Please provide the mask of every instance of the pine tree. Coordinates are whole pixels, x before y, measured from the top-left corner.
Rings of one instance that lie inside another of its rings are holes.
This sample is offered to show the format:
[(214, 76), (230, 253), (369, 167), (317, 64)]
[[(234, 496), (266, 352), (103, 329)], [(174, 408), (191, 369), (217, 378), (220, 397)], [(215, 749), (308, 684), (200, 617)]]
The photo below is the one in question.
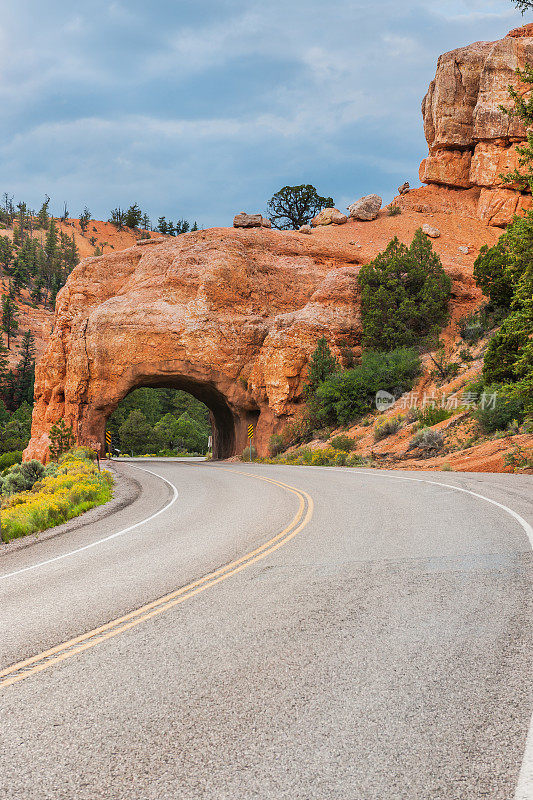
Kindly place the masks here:
[(10, 266), (13, 258), (13, 247), (11, 241), (8, 236), (0, 236), (0, 263), (4, 270), (9, 271)]
[(126, 226), (137, 230), (140, 226), (143, 218), (143, 214), (140, 208), (137, 203), (135, 203), (129, 207), (125, 213), (125, 219), (124, 221)]
[(49, 448), (50, 456), (53, 461), (57, 461), (61, 455), (70, 449), (74, 443), (73, 431), (71, 426), (67, 426), (62, 418), (58, 423), (54, 424), (50, 429), (49, 434), (50, 443)]
[(54, 218), (52, 216), (49, 226), (44, 250), (45, 252), (47, 265), (50, 271), (52, 270), (57, 256), (58, 244), (58, 239), (57, 230)]
[(34, 305), (35, 306), (42, 302), (43, 297), (43, 293), (44, 283), (41, 275), (39, 274), (32, 289), (30, 297), (31, 300)]
[(91, 213), (87, 206), (85, 206), (84, 210), (80, 216), (79, 221), (80, 227), (83, 233), (85, 233), (87, 229), (89, 223), (91, 219)]
[(50, 200), (49, 196), (45, 194), (45, 199), (38, 213), (37, 218), (38, 224), (41, 229), (46, 230), (48, 229), (49, 219), (48, 209)]
[(198, 225), (196, 221), (195, 221), (192, 227), (191, 226), (191, 231), (194, 232), (198, 231)]
[(322, 337), (318, 340), (316, 348), (312, 355), (308, 365), (307, 382), (304, 388), (305, 394), (309, 396), (314, 394), (319, 385), (329, 376), (338, 369), (338, 364), (330, 349), (326, 337)]
[(24, 240), (24, 231), (28, 224), (28, 220), (27, 209), (26, 203), (21, 202), (16, 205), (19, 210), (18, 217), (20, 236), (20, 244), (22, 244)]
[(158, 219), (158, 224), (157, 229), (160, 233), (165, 234), (169, 233), (168, 232), (168, 224), (165, 216), (163, 216)]
[(29, 330), (24, 333), (20, 351), (21, 356), (17, 366), (17, 403), (27, 402), (31, 404), (33, 401), (33, 396), (35, 373), (35, 339), (32, 332)]
[(18, 310), (13, 298), (9, 295), (4, 295), (2, 298), (2, 328), (7, 337), (7, 348), (10, 349), (11, 337), (15, 336), (18, 329)]
[(420, 343), (423, 338), (431, 334), (446, 319), (448, 302), (451, 290), (451, 282), (425, 234), (419, 229), (415, 234), (412, 244), (409, 248), (395, 237), (389, 244), (372, 262), (363, 266), (359, 274), (359, 281), (362, 288), (361, 299), (363, 330), (362, 344), (367, 349), (386, 351), (403, 346), (412, 346)]
[(119, 206), (111, 211), (111, 216), (108, 221), (114, 225), (120, 230), (124, 229), (126, 214)]
[(4, 399), (6, 392), (7, 386), (8, 364), (8, 350), (5, 345), (2, 337), (0, 337), (0, 394)]

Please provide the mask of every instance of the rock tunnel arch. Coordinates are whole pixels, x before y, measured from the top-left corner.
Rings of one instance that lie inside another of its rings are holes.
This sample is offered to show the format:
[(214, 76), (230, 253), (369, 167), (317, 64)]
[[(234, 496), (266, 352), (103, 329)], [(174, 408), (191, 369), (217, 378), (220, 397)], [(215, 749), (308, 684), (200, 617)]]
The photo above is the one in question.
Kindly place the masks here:
[(179, 374), (163, 377), (158, 374), (150, 377), (137, 376), (136, 380), (119, 400), (111, 406), (105, 405), (102, 409), (104, 417), (104, 431), (97, 436), (101, 451), (105, 451), (104, 444), (105, 431), (109, 417), (122, 401), (134, 390), (140, 388), (166, 388), (184, 391), (194, 397), (205, 405), (209, 411), (212, 434), (212, 457), (216, 460), (227, 459), (239, 452), (246, 446), (248, 434), (248, 425), (252, 424), (256, 430), (259, 410), (250, 409), (243, 413), (232, 406), (224, 394), (211, 382), (203, 382), (186, 375)]
[(301, 410), (308, 360), (319, 338), (325, 335), (340, 360), (343, 347), (358, 347), (361, 334), (359, 293), (357, 281), (358, 262), (352, 248), (326, 245), (318, 238), (264, 229), (241, 230), (215, 229), (162, 239), (153, 239), (123, 251), (85, 259), (75, 268), (57, 298), (54, 326), (47, 349), (37, 364), (31, 440), (23, 457), (48, 459), (50, 427), (62, 419), (72, 427), (77, 444), (98, 447), (103, 453), (107, 419), (129, 391), (142, 386), (179, 388), (200, 399), (212, 411), (215, 458), (241, 455), (248, 442), (247, 426), (254, 424), (254, 443), (260, 456), (268, 455), (269, 439)]

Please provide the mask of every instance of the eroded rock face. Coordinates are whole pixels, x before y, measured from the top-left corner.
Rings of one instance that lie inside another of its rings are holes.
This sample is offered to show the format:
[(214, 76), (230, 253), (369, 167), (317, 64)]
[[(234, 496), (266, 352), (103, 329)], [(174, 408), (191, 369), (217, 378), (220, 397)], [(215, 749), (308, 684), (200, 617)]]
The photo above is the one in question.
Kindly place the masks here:
[(78, 443), (103, 446), (106, 419), (130, 390), (142, 385), (171, 386), (189, 391), (210, 406), (214, 423), (214, 451), (220, 458), (242, 452), (246, 444), (248, 423), (254, 423), (257, 452), (266, 454), (269, 439), (299, 407), (309, 359), (319, 337), (325, 334), (334, 348), (359, 347), (361, 331), (357, 276), (359, 265), (352, 248), (315, 242), (315, 238), (263, 229), (213, 229), (81, 261), (58, 296), (54, 328), (48, 348), (37, 367), (35, 404), (31, 440), (24, 457), (47, 458), (49, 427), (63, 417), (73, 427)]
[[(421, 163), (420, 176), (422, 182), (458, 188), (482, 187), (477, 216), (495, 225), (505, 225), (511, 221), (513, 202), (509, 202), (509, 187), (502, 188), (501, 175), (511, 171), (517, 166), (516, 144), (525, 139), (525, 130), (519, 119), (505, 113), (500, 106), (510, 108), (512, 104), (508, 90), (509, 85), (524, 90), (515, 70), (533, 61), (533, 25), (525, 25), (497, 42), (478, 42), (442, 55), (438, 61), (436, 76), (430, 85), (422, 106), (425, 133), (429, 148), (429, 156)], [(515, 210), (523, 205), (518, 187), (514, 187)], [(486, 197), (488, 192), (494, 195), (490, 198)]]

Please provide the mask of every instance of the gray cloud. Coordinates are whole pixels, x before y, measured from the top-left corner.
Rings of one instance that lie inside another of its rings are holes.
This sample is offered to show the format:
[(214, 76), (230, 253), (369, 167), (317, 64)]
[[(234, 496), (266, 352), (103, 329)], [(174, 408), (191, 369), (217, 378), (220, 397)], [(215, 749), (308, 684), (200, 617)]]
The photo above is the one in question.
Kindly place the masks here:
[(74, 215), (87, 203), (96, 215), (105, 217), (112, 206), (137, 201), (152, 214), (195, 217), (204, 224), (226, 224), (235, 211), (260, 209), (280, 184), (309, 181), (341, 202), (374, 189), (391, 197), (400, 180), (416, 181), (418, 163), (425, 153), (419, 107), (439, 53), (475, 40), (499, 38), (522, 20), (508, 0), (418, 2), (330, 0), (327, 8), (315, 0), (293, 1), (223, 0), (199, 3), (167, 0), (92, 3), (90, 12), (55, 0), (46, 4), (23, 0), (0, 19), (0, 101), (2, 109), (0, 152), (4, 189), (37, 205), (46, 191), (59, 206), (66, 198)]

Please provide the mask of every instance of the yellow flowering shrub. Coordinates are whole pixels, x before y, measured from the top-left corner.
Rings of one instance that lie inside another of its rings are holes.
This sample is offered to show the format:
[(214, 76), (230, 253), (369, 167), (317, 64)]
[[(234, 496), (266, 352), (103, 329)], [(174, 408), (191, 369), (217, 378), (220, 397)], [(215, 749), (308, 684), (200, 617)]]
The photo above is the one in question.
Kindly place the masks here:
[(50, 475), (37, 482), (31, 490), (8, 496), (2, 500), (1, 523), (2, 540), (6, 542), (18, 537), (44, 530), (64, 522), (93, 507), (107, 502), (112, 496), (113, 479), (108, 471), (98, 471), (97, 467), (86, 453), (81, 448), (63, 456), (59, 462), (57, 475)]
[(313, 466), (335, 466), (362, 467), (372, 465), (370, 461), (355, 453), (351, 453), (328, 446), (327, 448), (314, 450), (304, 447), (288, 452), (279, 455), (269, 459), (261, 459), (262, 463)]

